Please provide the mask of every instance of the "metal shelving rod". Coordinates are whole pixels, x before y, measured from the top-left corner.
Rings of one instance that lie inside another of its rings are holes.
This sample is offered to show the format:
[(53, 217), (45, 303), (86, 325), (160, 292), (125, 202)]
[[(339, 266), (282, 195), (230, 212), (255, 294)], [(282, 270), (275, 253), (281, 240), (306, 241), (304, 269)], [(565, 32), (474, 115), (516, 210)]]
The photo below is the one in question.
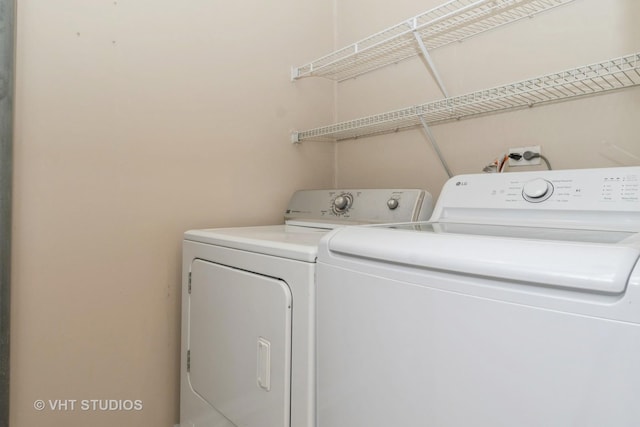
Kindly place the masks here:
[(413, 33), (417, 42), (422, 53), (423, 57), (427, 63), (429, 69), (436, 81), (442, 93), (445, 97), (449, 97), (448, 93), (444, 84), (439, 74), (431, 57), (418, 32), (414, 31)]
[(327, 140), (332, 141), (356, 138), (375, 134), (392, 132), (419, 125), (422, 121), (431, 126), (455, 120), (564, 100), (582, 96), (593, 95), (619, 89), (640, 85), (640, 52), (629, 55), (538, 77), (506, 85), (439, 100), (415, 106), (304, 131), (293, 132), (293, 142), (300, 142), (306, 140)]
[(451, 0), (444, 4), (329, 54), (304, 65), (292, 68), (292, 80), (314, 76), (323, 77), (339, 81), (345, 80), (394, 63), (422, 54), (422, 48), (415, 42), (418, 34), (428, 50), (432, 50), (454, 42), (460, 41), (523, 18), (531, 17), (537, 14), (574, 1), (575, 0)]
[(426, 135), (435, 151), (437, 156), (446, 172), (449, 178), (454, 177), (440, 150), (436, 140), (434, 136), (424, 117), (420, 116), (419, 118), (424, 130)]

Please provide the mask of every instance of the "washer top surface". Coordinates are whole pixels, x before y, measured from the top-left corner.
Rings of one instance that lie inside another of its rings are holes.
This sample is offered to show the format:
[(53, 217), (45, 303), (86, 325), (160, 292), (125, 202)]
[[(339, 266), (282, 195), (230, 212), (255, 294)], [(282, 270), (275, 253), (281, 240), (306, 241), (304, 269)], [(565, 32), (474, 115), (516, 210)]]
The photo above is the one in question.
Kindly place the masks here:
[(452, 178), (445, 185), (429, 222), (362, 227), (352, 227), (332, 233), (321, 244), (318, 257), (322, 262), (333, 262), (332, 254), (408, 266), (539, 284), (561, 288), (586, 290), (603, 294), (621, 294), (626, 288), (628, 279), (640, 256), (640, 167), (552, 171), (500, 174), (466, 175)]

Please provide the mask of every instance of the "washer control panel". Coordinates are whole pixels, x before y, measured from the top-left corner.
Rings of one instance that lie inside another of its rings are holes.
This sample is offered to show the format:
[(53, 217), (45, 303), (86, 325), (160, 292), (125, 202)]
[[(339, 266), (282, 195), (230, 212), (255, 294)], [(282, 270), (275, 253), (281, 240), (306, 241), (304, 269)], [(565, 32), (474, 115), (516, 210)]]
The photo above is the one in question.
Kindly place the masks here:
[(629, 167), (528, 172), (492, 173), (469, 175), (461, 175), (451, 178), (443, 188), (431, 220), (470, 221), (481, 223), (534, 222), (551, 222), (558, 221), (563, 224), (574, 224), (578, 226), (583, 222), (597, 224), (603, 221), (611, 228), (622, 227), (640, 220), (640, 167)]
[(434, 207), (432, 197), (426, 190), (412, 189), (338, 189), (334, 190), (301, 190), (294, 193), (285, 214), (285, 221), (297, 220), (334, 222), (369, 223), (402, 222), (424, 220), (428, 220)]

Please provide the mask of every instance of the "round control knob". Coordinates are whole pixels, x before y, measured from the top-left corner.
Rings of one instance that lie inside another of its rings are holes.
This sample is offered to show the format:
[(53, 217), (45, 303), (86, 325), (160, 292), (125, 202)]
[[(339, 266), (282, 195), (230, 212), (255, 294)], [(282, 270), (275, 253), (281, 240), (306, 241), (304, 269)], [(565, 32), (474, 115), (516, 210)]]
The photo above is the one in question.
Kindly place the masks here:
[(352, 203), (352, 197), (349, 193), (344, 193), (336, 197), (333, 201), (333, 210), (337, 213), (342, 213), (347, 211), (350, 207)]
[(543, 179), (535, 179), (524, 184), (522, 194), (525, 200), (536, 203), (537, 202), (541, 202), (548, 199), (552, 195), (554, 188), (552, 184), (548, 181)]
[(392, 199), (394, 198), (387, 200), (387, 205), (390, 210), (395, 210), (399, 205), (399, 201), (396, 199)]
[(340, 195), (342, 196), (338, 196), (334, 201), (334, 205), (338, 210), (342, 210), (345, 209), (348, 205), (348, 199), (344, 196)]

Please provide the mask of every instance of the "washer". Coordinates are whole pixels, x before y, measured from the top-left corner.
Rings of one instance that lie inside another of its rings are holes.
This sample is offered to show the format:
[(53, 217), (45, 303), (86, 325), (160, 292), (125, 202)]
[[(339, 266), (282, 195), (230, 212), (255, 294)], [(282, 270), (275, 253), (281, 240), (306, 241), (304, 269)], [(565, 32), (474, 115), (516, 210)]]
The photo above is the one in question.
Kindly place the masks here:
[(314, 326), (315, 264), (319, 239), (331, 228), (350, 224), (363, 223), (408, 221), (428, 218), (433, 208), (431, 194), (421, 190), (311, 190), (295, 192), (286, 211), (284, 225), (187, 231), (184, 236), (183, 255), (181, 396), (181, 427), (188, 427), (307, 427), (315, 425), (314, 368), (315, 351)]
[(350, 227), (331, 232), (321, 241), (318, 258), (317, 311), (318, 427), (364, 427), (411, 426), (448, 427), (630, 427), (640, 425), (640, 271), (640, 167), (456, 176), (446, 183), (429, 222), (376, 226)]

